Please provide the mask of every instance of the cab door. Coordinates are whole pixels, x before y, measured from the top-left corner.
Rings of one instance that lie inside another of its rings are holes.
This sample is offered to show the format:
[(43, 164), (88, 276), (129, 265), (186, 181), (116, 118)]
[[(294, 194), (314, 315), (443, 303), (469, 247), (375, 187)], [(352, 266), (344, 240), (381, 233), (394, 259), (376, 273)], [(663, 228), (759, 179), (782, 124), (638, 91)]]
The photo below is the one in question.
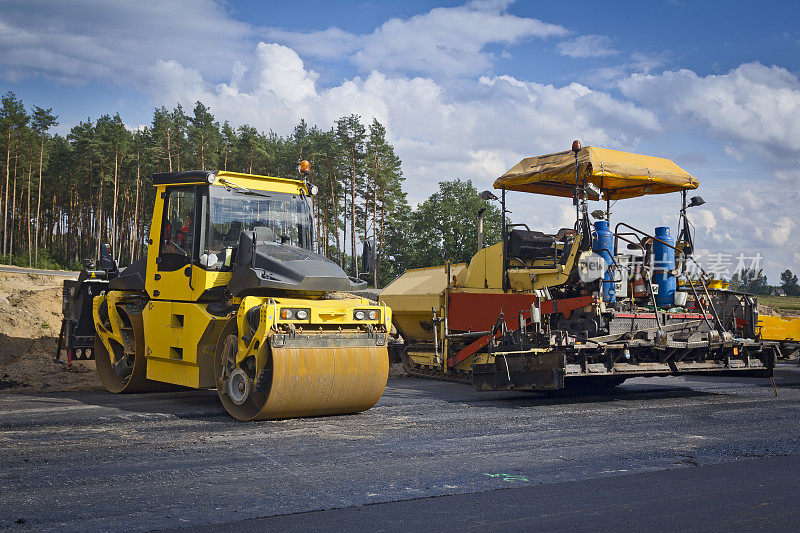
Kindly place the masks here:
[(157, 212), (161, 203), (160, 217), (154, 219), (154, 227), (157, 220), (160, 225), (151, 229), (151, 234), (157, 234), (157, 238), (152, 239), (148, 255), (155, 255), (154, 260), (149, 259), (148, 272), (147, 289), (151, 298), (155, 300), (196, 301), (204, 288), (200, 285), (194, 282), (194, 267), (197, 263), (200, 237), (199, 219), (202, 212), (202, 185), (167, 186), (160, 192), (156, 208)]

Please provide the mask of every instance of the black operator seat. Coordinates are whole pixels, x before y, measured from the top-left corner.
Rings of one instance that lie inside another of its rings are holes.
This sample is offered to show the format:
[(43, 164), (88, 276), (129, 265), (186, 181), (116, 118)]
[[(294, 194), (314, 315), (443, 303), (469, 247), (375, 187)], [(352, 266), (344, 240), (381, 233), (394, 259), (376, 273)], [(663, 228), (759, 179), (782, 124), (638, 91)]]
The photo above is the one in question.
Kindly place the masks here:
[(571, 246), (578, 232), (573, 228), (562, 228), (555, 234), (555, 238), (561, 248), (558, 263), (564, 265), (565, 265), (570, 254), (570, 250), (569, 246)]
[(542, 232), (514, 228), (510, 231), (507, 250), (509, 258), (516, 258), (525, 260), (529, 260), (547, 258), (553, 258), (555, 254), (555, 244), (556, 240), (553, 235), (548, 235)]

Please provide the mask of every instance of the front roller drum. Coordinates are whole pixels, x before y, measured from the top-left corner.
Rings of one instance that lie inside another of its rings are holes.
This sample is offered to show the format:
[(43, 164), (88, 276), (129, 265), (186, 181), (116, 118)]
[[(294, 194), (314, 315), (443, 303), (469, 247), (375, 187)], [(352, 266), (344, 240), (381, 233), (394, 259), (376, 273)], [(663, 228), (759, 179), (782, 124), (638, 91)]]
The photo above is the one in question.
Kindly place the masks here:
[[(281, 346), (282, 342), (264, 342), (261, 350), (266, 350), (264, 367), (258, 370), (251, 379), (242, 368), (232, 368), (230, 362), (235, 360), (237, 342), (236, 333), (229, 330), (220, 339), (215, 366), (219, 396), (228, 413), (240, 420), (262, 420), (358, 413), (371, 408), (382, 396), (388, 377), (388, 351), (385, 343), (377, 345), (375, 336), (359, 338), (332, 335), (327, 337), (313, 335), (299, 336)], [(222, 368), (227, 365), (224, 377)]]

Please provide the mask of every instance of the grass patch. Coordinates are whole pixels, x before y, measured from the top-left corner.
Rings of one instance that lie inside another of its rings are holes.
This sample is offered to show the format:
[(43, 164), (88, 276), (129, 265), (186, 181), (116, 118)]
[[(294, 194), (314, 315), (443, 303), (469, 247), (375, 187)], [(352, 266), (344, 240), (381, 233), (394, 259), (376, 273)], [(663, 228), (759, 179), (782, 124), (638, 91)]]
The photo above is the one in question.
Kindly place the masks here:
[(758, 302), (763, 305), (765, 305), (779, 309), (800, 310), (800, 296), (787, 296), (783, 297), (771, 296), (758, 296)]
[(38, 267), (29, 263), (28, 252), (24, 249), (17, 252), (13, 255), (0, 255), (0, 264), (4, 264), (22, 267), (29, 267), (50, 270), (67, 270), (80, 271), (83, 267), (78, 264), (69, 265), (62, 263), (57, 260), (46, 250), (39, 250), (39, 256)]

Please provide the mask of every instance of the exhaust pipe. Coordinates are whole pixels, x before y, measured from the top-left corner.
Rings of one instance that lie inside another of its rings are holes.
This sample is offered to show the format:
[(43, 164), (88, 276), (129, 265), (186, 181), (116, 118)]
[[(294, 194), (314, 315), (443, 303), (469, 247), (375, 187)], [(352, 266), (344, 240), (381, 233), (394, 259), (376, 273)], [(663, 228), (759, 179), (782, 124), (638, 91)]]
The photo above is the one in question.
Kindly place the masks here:
[(479, 252), (483, 247), (483, 239), (484, 229), (483, 231), (484, 214), (486, 209), (485, 207), (480, 209), (477, 213), (478, 218), (477, 223), (477, 246)]

